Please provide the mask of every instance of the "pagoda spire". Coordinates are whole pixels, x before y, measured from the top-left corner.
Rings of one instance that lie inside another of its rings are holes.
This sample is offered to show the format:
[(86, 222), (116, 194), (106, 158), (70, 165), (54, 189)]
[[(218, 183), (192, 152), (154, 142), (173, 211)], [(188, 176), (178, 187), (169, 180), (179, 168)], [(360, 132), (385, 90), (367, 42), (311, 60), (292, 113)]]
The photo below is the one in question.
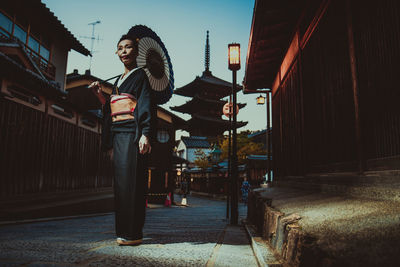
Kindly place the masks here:
[(205, 72), (204, 70), (203, 74), (207, 74), (211, 75), (211, 71), (209, 70), (210, 62), (210, 53), (209, 36), (209, 31), (207, 30), (206, 42), (205, 49)]

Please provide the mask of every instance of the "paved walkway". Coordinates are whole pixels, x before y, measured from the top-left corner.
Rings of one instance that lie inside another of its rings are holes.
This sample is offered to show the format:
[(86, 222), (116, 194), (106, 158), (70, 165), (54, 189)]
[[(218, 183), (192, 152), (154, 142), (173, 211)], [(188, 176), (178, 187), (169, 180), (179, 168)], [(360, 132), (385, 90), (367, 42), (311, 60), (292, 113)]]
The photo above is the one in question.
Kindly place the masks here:
[[(127, 266), (258, 266), (244, 230), (242, 226), (228, 226), (225, 218), (226, 210), (226, 202), (188, 196), (189, 207), (182, 207), (176, 206), (169, 208), (156, 206), (147, 210), (147, 216), (144, 231), (144, 244), (136, 247), (121, 247), (116, 244), (114, 232), (114, 217), (112, 213), (101, 216), (87, 217), (14, 225), (0, 226), (0, 266), (114, 266), (118, 265)], [(243, 204), (239, 204), (239, 213), (241, 218), (246, 217), (246, 208)], [(179, 203), (179, 195), (175, 199)]]

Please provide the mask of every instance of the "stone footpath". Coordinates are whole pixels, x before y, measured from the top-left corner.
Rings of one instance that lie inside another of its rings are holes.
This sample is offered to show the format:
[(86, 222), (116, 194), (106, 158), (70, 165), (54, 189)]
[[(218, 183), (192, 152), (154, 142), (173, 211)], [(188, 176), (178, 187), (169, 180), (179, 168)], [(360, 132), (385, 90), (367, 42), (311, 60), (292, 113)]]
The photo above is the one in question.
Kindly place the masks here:
[[(229, 226), (225, 218), (226, 203), (222, 201), (187, 196), (189, 207), (175, 206), (171, 207), (155, 206), (148, 209), (144, 231), (144, 243), (136, 247), (121, 247), (116, 244), (114, 232), (114, 217), (112, 213), (95, 216), (85, 216), (73, 218), (33, 222), (21, 224), (12, 224), (0, 226), (0, 266), (146, 266), (258, 266), (257, 260), (253, 253), (248, 237), (243, 226)], [(240, 220), (246, 217), (247, 207), (241, 204), (239, 208)], [(176, 202), (180, 202), (179, 196), (176, 196)]]

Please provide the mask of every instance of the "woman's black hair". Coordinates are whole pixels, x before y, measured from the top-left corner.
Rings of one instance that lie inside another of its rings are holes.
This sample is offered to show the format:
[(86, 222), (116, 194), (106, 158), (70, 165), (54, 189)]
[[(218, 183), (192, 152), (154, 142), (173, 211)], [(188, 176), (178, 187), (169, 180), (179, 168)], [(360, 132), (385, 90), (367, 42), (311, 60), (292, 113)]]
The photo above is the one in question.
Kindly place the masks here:
[(136, 51), (138, 48), (138, 46), (139, 38), (137, 38), (134, 36), (127, 34), (123, 34), (125, 35), (122, 35), (117, 44), (117, 47), (119, 43), (124, 40), (131, 40), (133, 43)]

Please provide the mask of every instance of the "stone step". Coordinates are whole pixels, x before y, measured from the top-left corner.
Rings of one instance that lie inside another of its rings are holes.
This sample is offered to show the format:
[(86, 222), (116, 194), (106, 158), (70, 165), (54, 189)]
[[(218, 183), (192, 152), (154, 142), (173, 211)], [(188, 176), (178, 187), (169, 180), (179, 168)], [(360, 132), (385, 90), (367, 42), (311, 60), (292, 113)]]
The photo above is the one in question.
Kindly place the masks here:
[(397, 266), (400, 261), (400, 247), (396, 245), (400, 242), (400, 232), (398, 228), (398, 223), (400, 219), (400, 206), (398, 201), (352, 197), (348, 195), (328, 194), (312, 191), (306, 191), (301, 189), (284, 187), (274, 187), (266, 189), (256, 189), (249, 194), (248, 219), (256, 225), (256, 230), (273, 250), (277, 252), (282, 259), (285, 266)]

